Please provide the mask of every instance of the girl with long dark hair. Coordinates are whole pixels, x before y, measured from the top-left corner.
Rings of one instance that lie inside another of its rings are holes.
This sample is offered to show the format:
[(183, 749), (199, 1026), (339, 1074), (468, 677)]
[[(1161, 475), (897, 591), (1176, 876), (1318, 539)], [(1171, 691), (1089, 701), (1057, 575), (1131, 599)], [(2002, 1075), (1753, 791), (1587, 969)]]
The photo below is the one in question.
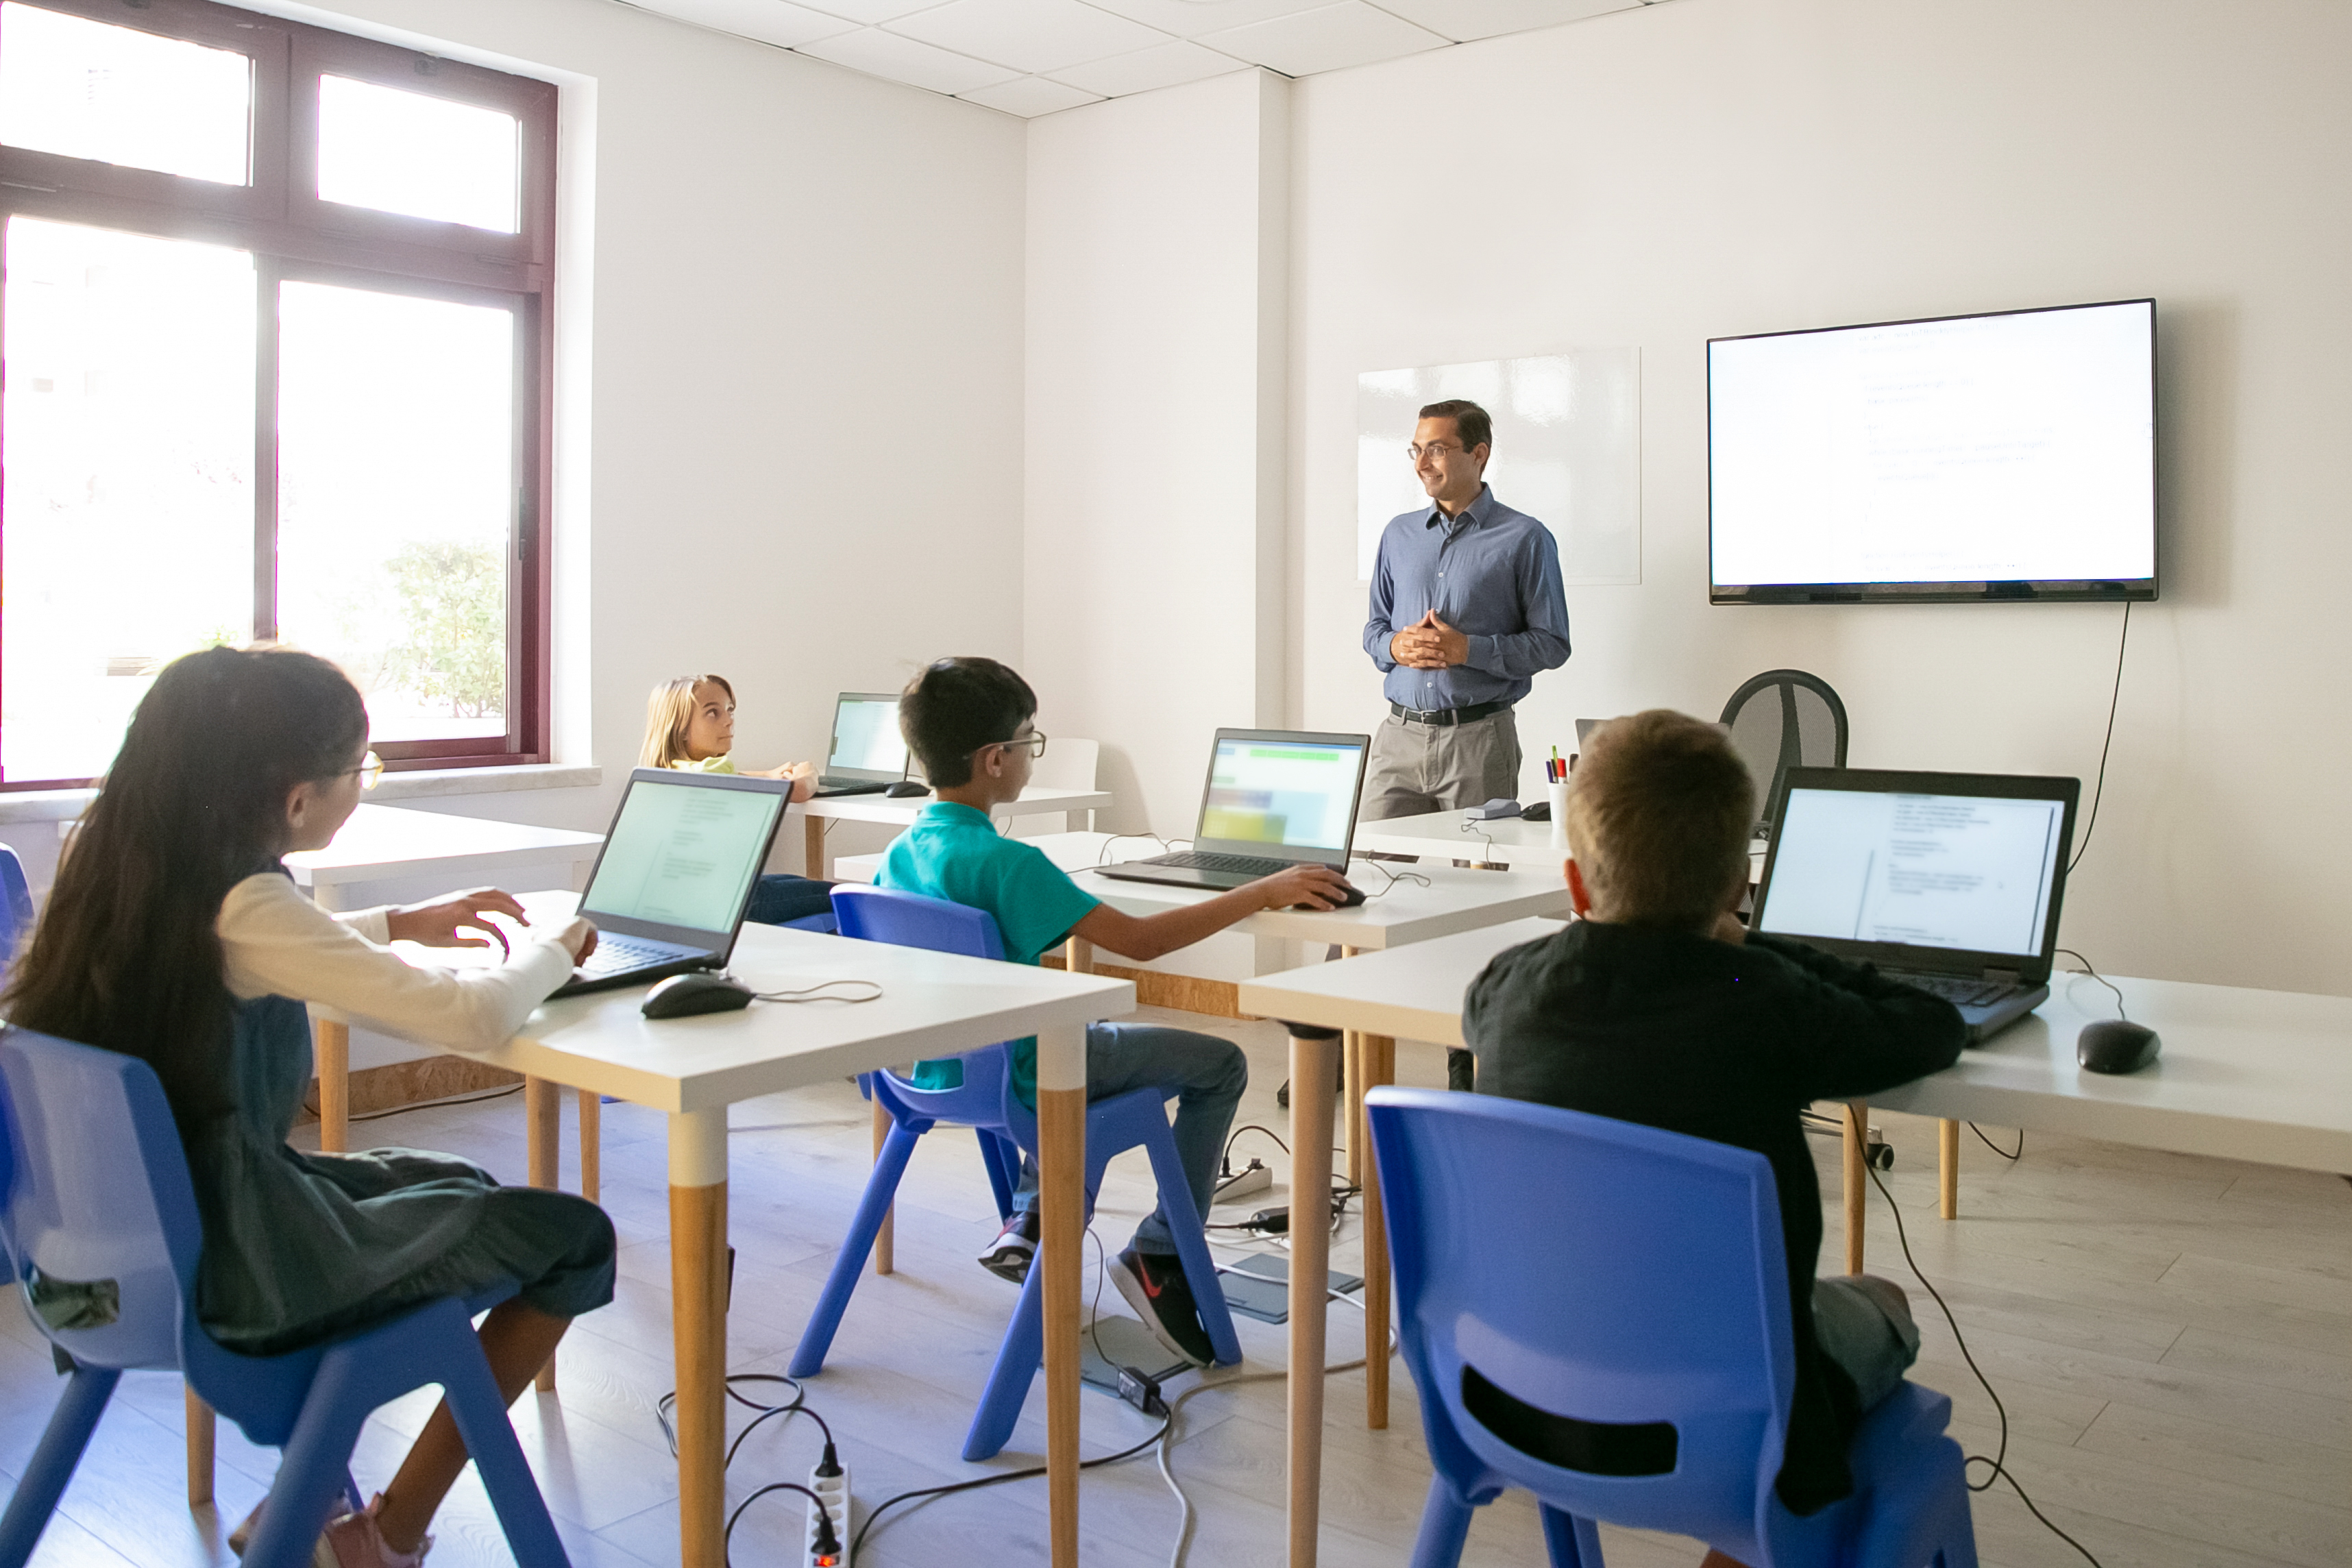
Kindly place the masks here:
[[(331, 663), (290, 649), (216, 647), (174, 661), (138, 705), (119, 755), (85, 816), (4, 1000), (13, 1024), (148, 1060), (161, 1078), (188, 1157), (205, 1235), (194, 1306), (209, 1333), (227, 1348), (257, 1355), (287, 1352), (446, 1295), (467, 1296), (507, 1279), (521, 1287), (479, 1329), (493, 1374), (510, 1401), (546, 1362), (572, 1318), (611, 1300), (615, 1241), (609, 1220), (593, 1203), (554, 1191), (504, 1187), (470, 1162), (401, 1148), (345, 1154), (299, 1152), (286, 1142), (311, 1072), (308, 1002), (437, 1046), (480, 1050), (506, 1039), (595, 943), (588, 921), (515, 942), (504, 964), (468, 971), (412, 966), (387, 949), (393, 939), (461, 947), (504, 940), (483, 916), (523, 913), (509, 895), (488, 889), (426, 904), (328, 915), (296, 890), (279, 858), (330, 843), (375, 772), (361, 696)], [(323, 1568), (413, 1568), (431, 1544), (425, 1528), (467, 1458), (446, 1405), (435, 1414), (394, 1479), (365, 1510), (325, 1521), (317, 1560)]]

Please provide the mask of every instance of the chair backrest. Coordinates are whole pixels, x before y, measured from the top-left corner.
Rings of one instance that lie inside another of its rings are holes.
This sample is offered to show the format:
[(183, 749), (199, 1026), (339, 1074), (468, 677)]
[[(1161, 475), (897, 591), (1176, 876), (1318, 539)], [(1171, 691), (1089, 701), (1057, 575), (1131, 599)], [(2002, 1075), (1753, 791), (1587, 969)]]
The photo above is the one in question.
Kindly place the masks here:
[(48, 1338), (81, 1363), (121, 1369), (177, 1367), (183, 1320), (201, 1249), (202, 1233), (184, 1154), (159, 1080), (145, 1061), (13, 1027), (0, 1031), (0, 1116), (5, 1116), (7, 1167), (0, 1225), (17, 1287), (27, 1289), (37, 1270), (53, 1304), (33, 1319)]
[(1100, 742), (1091, 740), (1066, 738), (1056, 735), (1049, 738), (1045, 754), (1034, 763), (1031, 782), (1041, 786), (1090, 791), (1097, 788)]
[[(840, 936), (1002, 961), (1006, 956), (994, 918), (984, 910), (898, 890), (845, 884), (835, 886), (831, 893)], [(925, 1089), (896, 1073), (877, 1073), (878, 1090), (919, 1116), (971, 1125), (1007, 1125), (1025, 1148), (1034, 1144), (1034, 1117), (1021, 1106), (1012, 1086), (1010, 1051), (1001, 1043), (956, 1055), (962, 1067), (962, 1085), (949, 1089)]]
[(1727, 702), (1720, 718), (1750, 770), (1759, 791), (1759, 834), (1769, 834), (1784, 775), (1791, 766), (1845, 767), (1850, 731), (1846, 709), (1834, 690), (1817, 676), (1793, 669), (1774, 669), (1759, 674), (1742, 684)]
[(19, 858), (12, 847), (0, 844), (0, 966), (5, 966), (33, 925), (35, 915), (28, 882)]
[(1486, 1096), (1381, 1088), (1368, 1098), (1370, 1126), (1388, 1220), (1402, 1353), (1420, 1387), (1432, 1458), (1469, 1497), (1516, 1485), (1582, 1517), (1715, 1539), (1742, 1539), (1756, 1528), (1780, 1468), (1795, 1369), (1776, 1183), (1766, 1158), (1751, 1151), (1561, 1109)]

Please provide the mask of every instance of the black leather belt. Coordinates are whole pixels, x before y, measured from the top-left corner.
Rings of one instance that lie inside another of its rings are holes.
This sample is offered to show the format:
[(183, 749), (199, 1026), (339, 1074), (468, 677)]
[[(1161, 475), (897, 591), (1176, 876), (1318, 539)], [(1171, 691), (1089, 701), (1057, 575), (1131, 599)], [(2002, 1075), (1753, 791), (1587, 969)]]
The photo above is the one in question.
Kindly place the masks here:
[(1510, 703), (1497, 701), (1435, 710), (1416, 710), (1391, 701), (1390, 705), (1393, 715), (1403, 721), (1438, 727), (1455, 726), (1474, 722), (1509, 709)]

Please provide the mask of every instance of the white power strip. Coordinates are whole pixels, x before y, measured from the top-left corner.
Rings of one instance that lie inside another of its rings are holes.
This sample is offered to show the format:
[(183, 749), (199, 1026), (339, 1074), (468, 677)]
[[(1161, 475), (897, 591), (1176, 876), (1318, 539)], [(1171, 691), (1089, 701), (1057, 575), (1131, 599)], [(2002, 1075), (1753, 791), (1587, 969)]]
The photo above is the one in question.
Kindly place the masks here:
[(809, 1489), (824, 1500), (824, 1512), (830, 1515), (837, 1549), (830, 1552), (818, 1552), (819, 1503), (814, 1499), (808, 1501), (804, 1542), (806, 1568), (848, 1568), (851, 1562), (850, 1514), (852, 1499), (849, 1472), (845, 1463), (835, 1476), (822, 1476), (813, 1468), (808, 1483)]
[(1237, 1201), (1243, 1197), (1270, 1189), (1272, 1185), (1272, 1172), (1263, 1162), (1254, 1157), (1243, 1170), (1231, 1175), (1220, 1177), (1213, 1191), (1212, 1205), (1220, 1205)]

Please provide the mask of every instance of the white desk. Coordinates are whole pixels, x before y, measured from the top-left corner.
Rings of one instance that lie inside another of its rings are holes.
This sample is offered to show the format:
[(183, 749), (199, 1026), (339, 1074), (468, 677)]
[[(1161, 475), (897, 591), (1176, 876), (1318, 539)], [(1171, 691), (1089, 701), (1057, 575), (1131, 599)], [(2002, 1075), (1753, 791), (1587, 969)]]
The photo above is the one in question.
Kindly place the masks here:
[[(1872, 1103), (1929, 1116), (2059, 1131), (2149, 1147), (2329, 1172), (2352, 1171), (2352, 998), (2118, 978), (2132, 1017), (2154, 1026), (2164, 1039), (2158, 1063), (2137, 1076), (2107, 1077), (2083, 1072), (2074, 1062), (2074, 1037), (2084, 1021), (2115, 1016), (2110, 995), (2088, 977), (2060, 975), (2042, 1007), (1945, 1071), (1884, 1093)], [(1556, 921), (1528, 920), (1243, 984), (1242, 1006), (1298, 1024), (1378, 1032), (1444, 1045), (1462, 1046), (1461, 1005), (1465, 987), (1498, 952), (1560, 929)], [(1319, 1479), (1319, 1432), (1303, 1431), (1294, 1406), (1292, 1436), (1292, 1568), (1310, 1568), (1316, 1558), (1312, 1517)], [(1863, 1199), (1867, 1191), (1857, 1133), (1868, 1108), (1849, 1108), (1844, 1185), (1848, 1272), (1862, 1270)], [(1293, 1142), (1328, 1141), (1328, 1126), (1301, 1122), (1295, 1091)], [(1294, 1314), (1301, 1292), (1293, 1258)], [(1947, 1188), (1954, 1152), (1946, 1138)]]
[[(876, 793), (816, 798), (790, 808), (804, 814), (805, 874), (813, 878), (826, 878), (825, 824), (836, 820), (865, 821), (908, 826), (936, 795), (892, 798)], [(1066, 828), (1071, 813), (1106, 809), (1113, 804), (1113, 795), (1106, 791), (1066, 789), (1034, 785), (1025, 789), (1017, 800), (996, 806), (991, 815), (1001, 825), (1018, 816), (1062, 814)]]
[[(528, 873), (541, 873), (575, 892), (583, 889), (604, 841), (603, 835), (502, 822), (406, 808), (362, 804), (326, 848), (288, 855), (284, 862), (298, 884), (310, 889), (320, 907), (331, 911), (358, 907), (348, 896), (357, 884), (426, 876), (442, 879), (447, 891), (487, 880), (530, 880)], [(336, 1152), (348, 1147), (349, 1026), (346, 1020), (320, 1015), (315, 1023), (316, 1071), (320, 1085), (320, 1148)], [(594, 1111), (583, 1108), (583, 1140)]]
[[(755, 1003), (746, 1011), (656, 1022), (641, 1017), (639, 988), (559, 999), (540, 1008), (513, 1040), (481, 1058), (534, 1079), (615, 1096), (667, 1112), (682, 1568), (721, 1568), (722, 1546), (728, 1107), (736, 1100), (1030, 1035), (1037, 1037), (1044, 1313), (1052, 1564), (1071, 1568), (1077, 1563), (1077, 1419), (1087, 1024), (1131, 1013), (1135, 990), (1124, 982), (747, 923), (732, 954), (731, 972), (761, 991), (799, 987), (824, 979), (858, 978), (881, 984), (886, 995), (867, 1005)], [(525, 899), (534, 922), (564, 918), (573, 900), (563, 894)]]
[(1513, 817), (1471, 823), (1463, 809), (1357, 824), (1354, 844), (1355, 850), (1460, 859), (1514, 867), (1548, 866), (1556, 871), (1568, 856), (1565, 836), (1554, 837), (1554, 824)]

